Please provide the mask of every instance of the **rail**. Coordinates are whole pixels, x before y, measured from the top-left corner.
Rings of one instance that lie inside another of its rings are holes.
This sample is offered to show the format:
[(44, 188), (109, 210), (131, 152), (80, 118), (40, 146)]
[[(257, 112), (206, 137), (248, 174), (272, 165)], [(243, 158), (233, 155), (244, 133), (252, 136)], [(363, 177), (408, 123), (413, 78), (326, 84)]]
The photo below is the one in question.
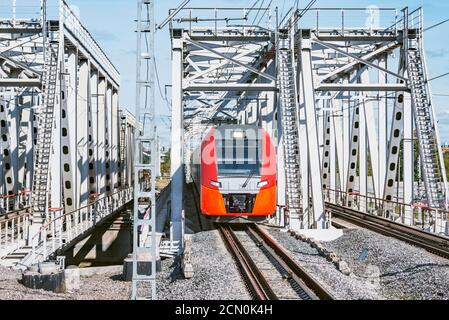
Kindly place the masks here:
[[(424, 249), (428, 251), (443, 257), (449, 258), (449, 238), (442, 237), (413, 227), (387, 220), (382, 218), (335, 205), (329, 204), (326, 207), (331, 210), (334, 216), (354, 224), (381, 234), (401, 240)], [(338, 222), (333, 222), (333, 224), (338, 226)]]
[(247, 232), (250, 237), (254, 241), (264, 254), (270, 256), (269, 260), (283, 272), (288, 275), (288, 281), (282, 280), (292, 287), (300, 299), (313, 300), (333, 300), (332, 295), (325, 289), (296, 262), (292, 259), (287, 251), (278, 244), (275, 240), (259, 227), (254, 224), (244, 224), (232, 226), (232, 225), (219, 225), (220, 231), (226, 244), (233, 255), (254, 298), (261, 300), (275, 300), (280, 299), (279, 294), (279, 289), (275, 291), (267, 278), (259, 267), (257, 262), (253, 259), (250, 253), (238, 238), (234, 231), (234, 228)]
[(102, 197), (85, 206), (73, 211), (66, 213), (62, 213), (62, 208), (55, 208), (49, 211), (49, 222), (42, 226), (37, 233), (31, 237), (32, 248), (31, 261), (35, 261), (42, 258), (44, 260), (48, 258), (49, 252), (53, 253), (67, 245), (80, 236), (84, 234), (108, 217), (122, 208), (132, 200), (132, 188), (127, 188)]
[(338, 190), (326, 189), (324, 192), (326, 201), (333, 204), (384, 218), (384, 219), (410, 226), (433, 233), (446, 236), (449, 236), (449, 221), (448, 223), (449, 212), (444, 210), (430, 208), (424, 203), (419, 203), (408, 204), (395, 201), (390, 201), (369, 196), (362, 195), (357, 192), (353, 192), (349, 193), (344, 191)]

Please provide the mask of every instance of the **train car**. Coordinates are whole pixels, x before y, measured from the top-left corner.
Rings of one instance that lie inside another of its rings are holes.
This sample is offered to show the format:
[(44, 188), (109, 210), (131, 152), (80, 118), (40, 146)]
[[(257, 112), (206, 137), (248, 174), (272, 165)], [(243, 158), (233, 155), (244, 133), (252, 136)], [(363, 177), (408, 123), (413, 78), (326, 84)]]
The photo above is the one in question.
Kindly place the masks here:
[(193, 181), (200, 197), (201, 214), (217, 222), (246, 221), (263, 221), (276, 212), (276, 151), (269, 134), (263, 129), (255, 126), (233, 125), (225, 125), (210, 130), (203, 140), (200, 147), (193, 152), (191, 162), (191, 173)]

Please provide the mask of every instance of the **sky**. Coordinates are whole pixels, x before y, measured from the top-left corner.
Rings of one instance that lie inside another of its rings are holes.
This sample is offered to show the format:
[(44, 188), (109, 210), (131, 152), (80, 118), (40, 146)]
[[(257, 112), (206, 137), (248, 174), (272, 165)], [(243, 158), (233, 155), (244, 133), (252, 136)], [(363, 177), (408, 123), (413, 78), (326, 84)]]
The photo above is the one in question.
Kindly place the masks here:
[[(135, 31), (135, 20), (137, 16), (137, 0), (66, 0), (69, 4), (74, 6), (76, 11), (79, 11), (80, 19), (108, 55), (121, 74), (121, 94), (120, 101), (121, 107), (133, 111), (134, 107), (135, 83), (135, 52), (136, 48)], [(407, 5), (412, 10), (420, 6), (424, 7), (425, 26), (430, 26), (449, 18), (449, 2), (437, 0), (338, 0), (338, 7), (355, 7), (364, 8), (374, 4), (379, 7), (396, 8), (401, 9)], [(449, 22), (427, 32), (425, 41), (430, 77), (437, 76), (449, 71)], [(449, 143), (449, 76), (431, 82), (434, 95), (434, 100), (440, 122), (440, 131), (442, 143)], [(166, 85), (171, 83), (171, 68), (170, 39), (167, 28), (156, 34), (156, 60), (158, 65), (162, 94)], [(169, 119), (170, 111), (157, 88), (156, 95), (159, 134), (166, 145), (169, 140)], [(204, 0), (191, 0), (189, 7), (208, 7), (212, 5), (216, 7), (251, 7), (255, 0), (216, 0), (212, 2)], [(169, 9), (177, 6), (182, 0), (156, 0), (156, 21), (160, 24), (168, 15)], [(295, 4), (296, 0), (273, 0), (273, 6), (279, 6), (279, 12), (284, 12)], [(318, 0), (314, 7), (336, 7), (335, 0)], [(308, 1), (300, 0), (300, 7), (306, 5)], [(23, 2), (33, 0), (16, 0), (19, 4)], [(447, 97), (438, 95), (448, 95)]]

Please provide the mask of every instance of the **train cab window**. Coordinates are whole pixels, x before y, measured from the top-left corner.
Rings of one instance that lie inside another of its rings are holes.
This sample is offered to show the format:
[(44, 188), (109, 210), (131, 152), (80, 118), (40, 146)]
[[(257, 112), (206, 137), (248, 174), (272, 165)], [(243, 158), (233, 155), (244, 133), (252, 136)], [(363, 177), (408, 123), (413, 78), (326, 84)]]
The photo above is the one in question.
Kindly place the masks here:
[(262, 162), (261, 159), (262, 141), (259, 139), (249, 139), (245, 138), (222, 139), (216, 140), (216, 147), (218, 174), (220, 176), (246, 176), (250, 175), (255, 176), (260, 176)]

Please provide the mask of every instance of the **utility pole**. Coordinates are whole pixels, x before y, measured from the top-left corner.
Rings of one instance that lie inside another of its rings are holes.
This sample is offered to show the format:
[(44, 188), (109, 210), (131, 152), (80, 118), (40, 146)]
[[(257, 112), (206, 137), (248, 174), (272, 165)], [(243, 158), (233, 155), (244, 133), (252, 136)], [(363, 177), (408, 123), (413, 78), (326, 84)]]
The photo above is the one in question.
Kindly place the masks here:
[[(134, 181), (133, 240), (132, 286), (132, 300), (156, 300), (156, 264), (157, 260), (156, 227), (156, 162), (158, 155), (156, 149), (155, 104), (154, 76), (155, 72), (154, 59), (154, 41), (156, 26), (154, 18), (154, 0), (138, 0), (137, 17), (136, 100), (137, 131), (135, 136)], [(144, 268), (138, 268), (138, 264), (148, 264), (152, 267)]]

